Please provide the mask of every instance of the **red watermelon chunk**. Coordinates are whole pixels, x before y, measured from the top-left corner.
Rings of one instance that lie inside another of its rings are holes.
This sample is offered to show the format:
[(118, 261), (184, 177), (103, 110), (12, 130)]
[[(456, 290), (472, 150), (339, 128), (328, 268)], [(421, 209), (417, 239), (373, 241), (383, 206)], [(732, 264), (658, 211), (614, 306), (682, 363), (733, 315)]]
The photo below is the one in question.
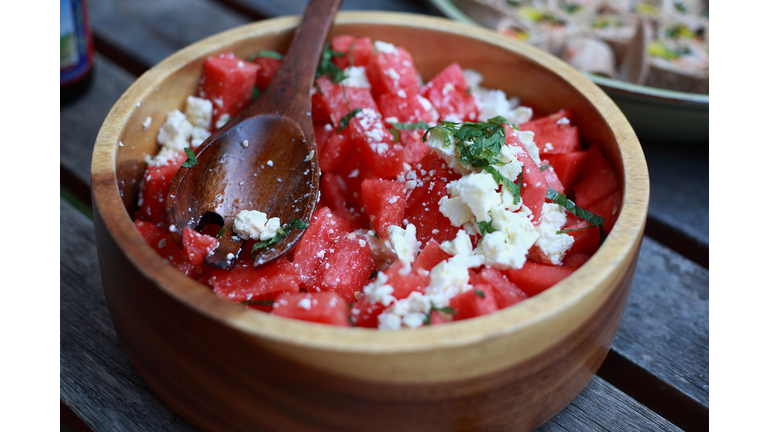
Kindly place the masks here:
[(256, 75), (256, 86), (259, 90), (264, 91), (268, 85), (269, 85), (276, 74), (281, 64), (281, 60), (275, 58), (263, 56), (255, 58), (252, 62), (260, 67)]
[(404, 158), (406, 163), (415, 164), (422, 160), (426, 156), (429, 151), (429, 147), (427, 145), (422, 139), (425, 130), (421, 129), (414, 130), (399, 130), (399, 136), (400, 142), (404, 148)]
[(451, 257), (452, 256), (441, 249), (439, 245), (434, 239), (430, 239), (422, 249), (411, 266), (415, 269), (420, 268), (429, 271), (437, 264)]
[(197, 279), (207, 274), (207, 268), (196, 266), (186, 260), (186, 256), (167, 232), (157, 227), (155, 224), (146, 222), (137, 219), (134, 224), (137, 229), (147, 243), (161, 256), (178, 270), (187, 276)]
[(335, 130), (331, 133), (322, 150), (318, 150), (318, 162), (323, 173), (334, 172), (342, 166), (344, 162), (350, 158), (350, 156), (358, 151), (357, 147), (350, 136), (350, 128), (344, 128), (341, 133), (336, 133)]
[(355, 292), (362, 292), (363, 287), (368, 281), (374, 270), (374, 258), (365, 236), (358, 235), (353, 233), (345, 233), (334, 245), (329, 247), (327, 251), (328, 255), (326, 265), (320, 268), (319, 284), (314, 284), (315, 288), (321, 291), (334, 291), (347, 303), (352, 303), (355, 298)]
[(498, 310), (494, 290), (489, 284), (480, 284), (474, 286), (469, 290), (454, 297), (450, 300), (450, 305), (456, 312), (455, 319), (459, 320), (481, 316)]
[(322, 176), (320, 184), (324, 205), (329, 207), (335, 215), (349, 222), (351, 229), (369, 229), (370, 226), (368, 216), (364, 214), (362, 210), (352, 198), (347, 186), (342, 177), (329, 171)]
[(362, 208), (363, 204), (362, 191), (362, 181), (369, 178), (379, 178), (368, 164), (365, 158), (361, 152), (356, 152), (341, 168), (338, 173), (347, 185), (348, 192), (354, 201)]
[(214, 128), (219, 118), (224, 114), (234, 117), (250, 102), (257, 77), (259, 65), (240, 59), (231, 53), (221, 54), (216, 57), (208, 57), (205, 62), (203, 72), (198, 91), (200, 97), (208, 99), (213, 103), (212, 128)]
[(592, 254), (576, 253), (567, 253), (562, 262), (562, 267), (578, 268), (582, 266), (587, 261), (591, 258)]
[(351, 138), (365, 158), (366, 161), (377, 175), (383, 177), (394, 177), (403, 171), (405, 154), (403, 146), (395, 142), (391, 133), (384, 126), (379, 114), (371, 110), (364, 109), (351, 119), (349, 125)]
[(439, 119), (438, 113), (432, 105), (430, 101), (419, 94), (418, 88), (414, 87), (411, 87), (399, 90), (395, 93), (385, 93), (380, 95), (377, 100), (379, 108), (384, 119), (388, 122), (390, 118), (396, 118), (398, 123), (435, 122)]
[(550, 165), (548, 160), (542, 160), (541, 168), (540, 169), (544, 176), (547, 182), (548, 186), (556, 191), (561, 194), (565, 193), (564, 187), (560, 181), (558, 176), (554, 169)]
[(336, 130), (340, 125), (340, 121), (351, 111), (358, 108), (369, 108), (378, 114), (378, 108), (369, 88), (345, 87), (334, 83), (326, 76), (324, 75), (316, 79), (316, 85), (320, 89), (319, 98), (321, 104), (325, 112), (327, 112)]
[(418, 74), (414, 66), (410, 53), (403, 48), (397, 47), (395, 52), (375, 52), (371, 58), (367, 66), (366, 71), (374, 95), (379, 95), (387, 93), (396, 94), (399, 89), (418, 86)]
[(571, 153), (553, 154), (547, 155), (547, 159), (550, 165), (554, 170), (558, 177), (565, 191), (566, 195), (573, 196), (573, 189), (582, 167), (582, 165), (587, 155), (587, 151), (576, 151)]
[(587, 155), (582, 167), (578, 183), (574, 187), (574, 194), (576, 206), (586, 209), (615, 192), (618, 187), (618, 183), (612, 170), (609, 164), (603, 157), (597, 144), (592, 144), (587, 151)]
[(544, 174), (540, 170), (539, 166), (535, 163), (528, 153), (521, 141), (513, 132), (513, 130), (509, 125), (505, 125), (506, 144), (518, 147), (521, 151), (516, 154), (517, 159), (523, 163), (521, 197), (524, 205), (530, 209), (533, 215), (532, 222), (537, 223), (539, 219), (547, 193), (549, 186)]
[(479, 113), (474, 97), (468, 91), (468, 86), (462, 73), (461, 68), (457, 63), (452, 63), (444, 69), (422, 88), (422, 94), (429, 100), (439, 113), (441, 119), (452, 121), (476, 121)]
[(396, 261), (382, 273), (388, 277), (386, 283), (394, 288), (392, 296), (399, 300), (408, 297), (411, 292), (417, 291), (423, 293), (430, 280), (428, 272), (423, 269), (414, 267), (409, 271), (404, 271), (404, 266), (400, 261)]
[(350, 311), (351, 320), (356, 327), (377, 328), (378, 326), (378, 317), (386, 307), (380, 303), (375, 303), (371, 304), (366, 296), (363, 296), (362, 298), (354, 303)]
[(315, 285), (324, 270), (331, 248), (344, 236), (351, 230), (348, 222), (334, 215), (328, 207), (323, 207), (314, 212), (310, 225), (305, 231), (294, 250), (294, 259), (293, 263), (300, 278), (300, 286), (305, 289)]
[(323, 148), (330, 137), (334, 132), (332, 125), (329, 123), (319, 125), (321, 124), (314, 124), (313, 127), (318, 155), (323, 151)]
[(360, 38), (356, 38), (350, 35), (340, 35), (335, 37), (331, 41), (331, 50), (344, 53), (344, 56), (332, 57), (332, 60), (339, 68), (344, 69), (350, 66), (350, 50), (352, 55), (353, 66), (367, 66), (373, 53), (373, 44), (370, 39), (366, 37)]
[(601, 217), (605, 218), (604, 227), (606, 234), (610, 233), (618, 217), (621, 204), (621, 194), (618, 190), (601, 200), (597, 202), (587, 209), (590, 212)]
[(218, 247), (219, 243), (216, 238), (200, 233), (185, 226), (183, 231), (182, 242), (183, 251), (186, 255), (188, 261), (194, 265), (198, 266), (203, 264), (205, 257)]
[(388, 227), (394, 225), (398, 227), (402, 225), (405, 210), (406, 200), (403, 183), (397, 181), (385, 180), (365, 179), (361, 184), (364, 208), (370, 219), (371, 224), (380, 238), (384, 240), (388, 240)]
[(159, 166), (147, 166), (141, 184), (139, 199), (139, 208), (133, 218), (152, 223), (161, 228), (166, 228), (166, 205), (165, 200), (167, 196), (171, 181), (183, 163), (186, 159), (186, 154), (180, 151), (174, 158), (169, 160), (166, 164)]
[(567, 253), (571, 254), (580, 253), (594, 254), (600, 246), (600, 235), (598, 227), (586, 228), (592, 224), (573, 215), (568, 212), (568, 218), (563, 230), (574, 230), (566, 233), (574, 238), (574, 243)]
[(577, 269), (567, 267), (535, 263), (527, 261), (521, 269), (508, 269), (502, 271), (512, 283), (516, 285), (530, 297), (535, 295), (549, 288), (564, 279)]
[[(258, 300), (273, 299), (282, 292), (299, 293), (299, 276), (295, 269), (293, 264), (284, 257), (269, 265), (256, 268), (253, 265), (253, 260), (247, 257), (243, 259), (239, 259), (231, 271), (219, 269), (213, 269), (210, 274), (209, 283), (219, 297), (235, 302), (241, 302), (251, 300)], [(242, 255), (248, 252), (243, 250)]]
[(333, 292), (316, 292), (312, 293), (284, 293), (279, 295), (275, 300), (272, 314), (279, 316), (306, 321), (347, 327), (350, 326), (348, 313), (349, 309), (347, 305), (339, 295)]
[(580, 145), (577, 127), (571, 124), (570, 120), (573, 113), (569, 110), (561, 110), (554, 114), (524, 123), (519, 124), (519, 130), (535, 132), (534, 141), (539, 149), (540, 153), (543, 157), (552, 154), (557, 154), (568, 153), (580, 150)]
[(323, 125), (332, 123), (330, 116), (322, 100), (322, 97), (314, 86), (311, 90), (311, 111), (313, 123), (315, 125)]
[(498, 269), (490, 267), (484, 267), (480, 274), (480, 278), (486, 283), (493, 287), (496, 300), (499, 309), (514, 305), (524, 300), (528, 297), (525, 293), (513, 283), (508, 280)]
[[(418, 187), (413, 191), (420, 196), (420, 201), (415, 201), (410, 207), (406, 207), (404, 216), (407, 221), (415, 226), (417, 240), (422, 244), (426, 244), (432, 239), (439, 243), (452, 240), (454, 239), (459, 228), (451, 225), (450, 220), (441, 213), (439, 209), (439, 199), (447, 195), (446, 187), (447, 183), (441, 180), (431, 180), (426, 182), (421, 186)], [(409, 198), (409, 203), (413, 202)]]

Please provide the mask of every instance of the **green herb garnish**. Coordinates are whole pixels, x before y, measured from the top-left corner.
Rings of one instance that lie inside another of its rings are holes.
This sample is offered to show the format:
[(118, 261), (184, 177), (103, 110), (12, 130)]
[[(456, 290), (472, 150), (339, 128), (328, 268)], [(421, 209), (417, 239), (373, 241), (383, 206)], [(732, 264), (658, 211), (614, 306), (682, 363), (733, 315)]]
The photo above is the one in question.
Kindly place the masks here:
[(274, 300), (245, 300), (247, 301), (243, 301), (239, 302), (240, 304), (247, 305), (253, 305), (270, 306), (274, 304)]
[(274, 244), (286, 237), (293, 229), (305, 229), (309, 227), (309, 224), (299, 219), (293, 219), (291, 222), (276, 230), (277, 232), (275, 236), (271, 239), (255, 243), (253, 246), (251, 254), (255, 260), (256, 251), (260, 249), (265, 248)]
[(480, 229), (481, 235), (483, 238), (486, 234), (494, 232), (498, 230), (492, 226), (492, 221), (484, 221), (480, 222), (477, 222), (478, 225)]
[(398, 143), (400, 142), (399, 135), (399, 131), (393, 128), (388, 128), (388, 132), (389, 131), (393, 134), (393, 138), (396, 143)]
[(566, 12), (570, 14), (576, 13), (577, 12), (581, 9), (581, 5), (577, 3), (569, 3), (565, 1), (561, 0), (558, 3), (559, 7)]
[(551, 166), (548, 164), (546, 164), (544, 165), (539, 168), (540, 170), (540, 172), (542, 172)]
[(337, 133), (341, 133), (342, 130), (347, 127), (352, 118), (358, 113), (362, 111), (362, 109), (360, 108), (356, 108), (347, 114), (340, 120), (338, 130), (337, 128)]
[(316, 74), (316, 79), (325, 74), (332, 82), (337, 84), (347, 77), (343, 72), (332, 60), (333, 57), (342, 57), (346, 55), (346, 53), (332, 50), (330, 43), (326, 43), (322, 51), (320, 60)]
[(555, 190), (549, 187), (547, 194), (547, 198), (554, 203), (558, 204), (578, 217), (592, 224), (592, 226), (598, 226), (600, 231), (600, 241), (601, 243), (605, 240), (606, 234), (603, 225), (605, 221), (605, 218), (596, 215), (575, 205), (572, 201), (567, 198), (565, 194), (560, 194)]
[(252, 100), (254, 100), (258, 98), (261, 94), (261, 92), (259, 88), (255, 86), (254, 85), (252, 92)]
[(475, 294), (484, 299), (486, 297), (484, 292), (477, 289), (475, 289), (474, 292)]
[(353, 51), (355, 43), (354, 39), (350, 46), (349, 53), (349, 65), (352, 66), (354, 65), (354, 60)]
[(427, 312), (426, 317), (424, 321), (424, 325), (428, 326), (431, 325), (431, 313), (432, 311), (436, 311), (453, 315), (455, 316), (457, 312), (453, 308), (448, 306), (444, 307), (436, 307), (432, 304), (431, 307), (429, 311)]
[(222, 226), (219, 230), (216, 236), (216, 239), (220, 239), (223, 234), (225, 233), (226, 229), (226, 227)]
[(282, 54), (272, 50), (261, 50), (249, 58), (249, 61), (253, 61), (257, 58), (264, 57), (271, 58), (279, 60), (282, 60)]
[(187, 160), (183, 163), (182, 162), (182, 167), (189, 168), (193, 167), (197, 162), (196, 156), (195, 155), (193, 151), (189, 148), (184, 148), (184, 150), (187, 156)]
[(420, 122), (410, 123), (393, 123), (392, 125), (394, 129), (401, 130), (409, 130), (424, 129), (428, 129), (429, 125), (425, 122), (421, 121)]
[(436, 126), (428, 128), (421, 140), (426, 141), (430, 132), (434, 130), (440, 130), (445, 136), (452, 135), (459, 140), (456, 144), (460, 151), (459, 162), (464, 165), (469, 165), (482, 169), (491, 174), (496, 182), (505, 185), (515, 198), (515, 204), (520, 202), (520, 185), (522, 177), (522, 171), (517, 185), (503, 175), (493, 166), (501, 166), (505, 164), (498, 159), (499, 150), (506, 144), (504, 125), (509, 123), (507, 119), (501, 116), (497, 116), (485, 122), (471, 123), (456, 123), (442, 120)]

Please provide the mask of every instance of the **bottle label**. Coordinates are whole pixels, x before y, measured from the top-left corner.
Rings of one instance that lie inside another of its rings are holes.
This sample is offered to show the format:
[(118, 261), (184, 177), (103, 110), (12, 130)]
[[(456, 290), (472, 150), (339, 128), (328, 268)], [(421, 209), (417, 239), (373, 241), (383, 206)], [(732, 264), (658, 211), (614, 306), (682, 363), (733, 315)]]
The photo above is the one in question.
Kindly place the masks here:
[(83, 0), (60, 0), (60, 85), (63, 86), (74, 83), (86, 75), (91, 69), (93, 62), (93, 48), (86, 9)]

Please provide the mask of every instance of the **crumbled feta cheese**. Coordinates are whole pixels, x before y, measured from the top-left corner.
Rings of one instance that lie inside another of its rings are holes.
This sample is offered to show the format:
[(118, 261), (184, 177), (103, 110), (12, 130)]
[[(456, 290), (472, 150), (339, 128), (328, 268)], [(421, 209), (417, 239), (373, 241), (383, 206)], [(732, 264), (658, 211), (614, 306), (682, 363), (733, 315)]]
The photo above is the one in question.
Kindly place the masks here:
[(211, 134), (208, 129), (209, 128), (204, 128), (195, 126), (192, 131), (190, 142), (190, 148), (195, 149), (201, 145)]
[(501, 204), (501, 196), (496, 190), (499, 186), (491, 174), (483, 171), (479, 173), (472, 173), (452, 182), (447, 185), (447, 190), (451, 198), (459, 198), (461, 202), (467, 205), (478, 222), (484, 222), (488, 220), (488, 214), (491, 208)]
[(566, 125), (570, 124), (570, 120), (564, 116), (556, 121), (556, 123), (562, 125)]
[(410, 268), (411, 264), (414, 260), (419, 250), (419, 245), (416, 236), (416, 227), (412, 224), (408, 224), (405, 229), (395, 225), (388, 226), (388, 239), (385, 244), (395, 253), (397, 258), (406, 268)]
[(216, 122), (215, 127), (217, 129), (219, 129), (225, 125), (231, 118), (231, 116), (227, 113), (225, 113), (220, 116)]
[(381, 41), (375, 41), (374, 44), (375, 49), (379, 52), (390, 54), (396, 54), (398, 53), (397, 48), (393, 44)]
[(233, 231), (243, 240), (254, 239), (258, 239), (262, 241), (272, 239), (277, 233), (277, 229), (281, 227), (279, 218), (275, 217), (268, 219), (266, 214), (262, 212), (254, 210), (243, 210), (236, 215), (233, 227)]
[(535, 228), (539, 235), (535, 244), (538, 248), (538, 255), (548, 262), (547, 263), (556, 265), (561, 264), (564, 255), (572, 246), (574, 242), (574, 238), (566, 233), (556, 234), (566, 223), (566, 209), (559, 205), (554, 203), (544, 203), (541, 214), (539, 226)]
[(143, 130), (147, 130), (150, 126), (152, 121), (152, 118), (148, 116), (142, 124)]
[(188, 121), (194, 126), (208, 130), (210, 127), (212, 116), (212, 111), (213, 105), (211, 101), (193, 96), (188, 96), (186, 101), (185, 114)]
[(164, 166), (168, 164), (170, 160), (175, 159), (179, 154), (178, 150), (163, 146), (157, 154), (153, 156), (148, 155), (144, 158), (148, 166), (155, 167)]
[(314, 156), (314, 150), (311, 150), (307, 156), (306, 158), (305, 156), (304, 162), (308, 162), (311, 161)]
[(306, 298), (303, 298), (297, 302), (297, 306), (306, 310), (310, 310), (312, 306), (312, 303), (310, 299), (305, 297)]
[(386, 274), (380, 272), (374, 280), (362, 289), (370, 304), (375, 304), (377, 303), (388, 306), (397, 300), (392, 294), (394, 292), (394, 288), (390, 285), (386, 284), (388, 278)]
[(366, 70), (364, 66), (351, 66), (344, 69), (344, 75), (347, 77), (339, 83), (343, 86), (357, 88), (361, 88), (370, 89), (371, 86), (366, 74)]
[(157, 139), (158, 143), (166, 147), (180, 151), (189, 146), (188, 142), (192, 134), (193, 126), (179, 110), (175, 109), (169, 113), (165, 122), (160, 128)]

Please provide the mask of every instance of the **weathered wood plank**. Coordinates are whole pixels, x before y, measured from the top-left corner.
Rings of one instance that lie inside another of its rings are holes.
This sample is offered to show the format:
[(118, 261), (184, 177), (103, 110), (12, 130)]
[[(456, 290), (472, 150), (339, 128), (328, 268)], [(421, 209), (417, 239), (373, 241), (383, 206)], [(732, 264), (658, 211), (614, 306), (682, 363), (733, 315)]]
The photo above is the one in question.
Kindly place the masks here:
[(613, 346), (615, 352), (628, 359), (703, 406), (708, 407), (709, 379), (709, 272), (651, 239), (644, 237), (633, 283), (621, 325)]
[(104, 57), (97, 54), (95, 64), (93, 80), (88, 90), (80, 98), (68, 105), (61, 106), (60, 113), (60, 164), (82, 182), (90, 186), (90, 166), (93, 146), (101, 124), (116, 101), (135, 79), (136, 77), (126, 72)]
[(192, 43), (225, 30), (248, 23), (249, 19), (218, 3), (204, 0), (188, 0), (181, 2), (174, 0), (134, 0), (130, 1), (110, 0), (93, 0), (88, 3), (93, 31), (111, 45), (122, 50), (146, 66), (152, 66), (176, 51)]
[(147, 385), (137, 374), (123, 352), (114, 330), (105, 301), (98, 265), (92, 222), (63, 200), (60, 206), (60, 399), (90, 427), (97, 431), (117, 430), (166, 431), (188, 432), (197, 430), (158, 399), (154, 395)]
[[(151, 431), (193, 431), (197, 429), (175, 413), (157, 398), (135, 371), (123, 352), (112, 325), (103, 295), (96, 254), (92, 222), (63, 200), (60, 206), (61, 221), (60, 244), (61, 297), (60, 302), (60, 396), (63, 403), (82, 419), (85, 424), (97, 431), (107, 430), (122, 431), (134, 430)], [(597, 376), (571, 404), (540, 430), (549, 431), (633, 430), (678, 430), (675, 426), (630, 398)]]

